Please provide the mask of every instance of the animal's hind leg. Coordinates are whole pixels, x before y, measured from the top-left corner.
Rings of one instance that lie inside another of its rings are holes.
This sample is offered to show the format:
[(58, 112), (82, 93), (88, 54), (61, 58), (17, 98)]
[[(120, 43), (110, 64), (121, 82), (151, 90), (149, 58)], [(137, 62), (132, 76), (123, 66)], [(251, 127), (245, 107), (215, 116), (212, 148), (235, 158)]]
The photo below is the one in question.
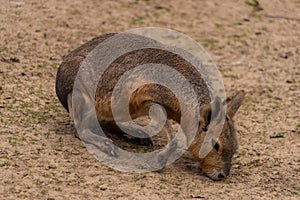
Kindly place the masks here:
[[(94, 153), (99, 156), (99, 152), (103, 152), (105, 156), (114, 157), (118, 157), (119, 155), (119, 150), (113, 143), (113, 141), (100, 134), (101, 132), (98, 128), (98, 126), (93, 126), (99, 121), (93, 123), (93, 119), (92, 121), (91, 116), (83, 116), (78, 113), (74, 113), (73, 111), (72, 98), (72, 93), (68, 95), (68, 108), (70, 116), (73, 121), (76, 120), (80, 123), (85, 122), (91, 122), (84, 125), (87, 125), (81, 129), (81, 134), (79, 138), (79, 136), (77, 131), (76, 129), (75, 136), (83, 141), (89, 148)], [(82, 106), (86, 105), (86, 102), (81, 102), (81, 103), (77, 104)], [(83, 98), (83, 100), (87, 100), (85, 99)]]

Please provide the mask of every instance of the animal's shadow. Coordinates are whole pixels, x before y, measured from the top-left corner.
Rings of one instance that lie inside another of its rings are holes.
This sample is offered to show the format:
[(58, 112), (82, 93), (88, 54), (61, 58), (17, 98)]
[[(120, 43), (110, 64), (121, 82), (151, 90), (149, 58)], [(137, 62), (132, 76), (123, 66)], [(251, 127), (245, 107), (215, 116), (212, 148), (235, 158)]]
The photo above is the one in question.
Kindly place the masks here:
[[(104, 129), (104, 132), (107, 137), (112, 140), (115, 145), (125, 150), (132, 152), (139, 152), (141, 153), (150, 152), (161, 148), (167, 144), (167, 139), (165, 135), (161, 132), (151, 138), (153, 142), (153, 146), (138, 144), (135, 141), (119, 135), (121, 134), (110, 130)], [(203, 173), (196, 162), (190, 154), (186, 152), (177, 160), (173, 163), (166, 167), (166, 169), (159, 172), (163, 172), (167, 170), (172, 170), (181, 171), (188, 174), (193, 175), (199, 176), (205, 178)], [(63, 116), (56, 119), (56, 123), (51, 125), (50, 129), (56, 133), (64, 135), (74, 136), (74, 140), (81, 140), (77, 135), (77, 131), (72, 120), (67, 116)]]

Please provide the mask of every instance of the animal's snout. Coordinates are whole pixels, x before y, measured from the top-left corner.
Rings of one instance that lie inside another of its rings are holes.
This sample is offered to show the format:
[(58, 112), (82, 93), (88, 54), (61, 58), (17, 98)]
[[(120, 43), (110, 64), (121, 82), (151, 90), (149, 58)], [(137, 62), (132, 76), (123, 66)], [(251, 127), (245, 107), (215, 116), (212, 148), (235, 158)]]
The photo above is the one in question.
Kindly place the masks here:
[(225, 178), (227, 176), (222, 172), (221, 171), (218, 175), (218, 179), (221, 180)]
[(209, 176), (212, 180), (217, 181), (223, 180), (227, 175), (223, 172), (223, 170), (219, 171), (216, 171), (215, 174), (214, 172), (212, 176)]

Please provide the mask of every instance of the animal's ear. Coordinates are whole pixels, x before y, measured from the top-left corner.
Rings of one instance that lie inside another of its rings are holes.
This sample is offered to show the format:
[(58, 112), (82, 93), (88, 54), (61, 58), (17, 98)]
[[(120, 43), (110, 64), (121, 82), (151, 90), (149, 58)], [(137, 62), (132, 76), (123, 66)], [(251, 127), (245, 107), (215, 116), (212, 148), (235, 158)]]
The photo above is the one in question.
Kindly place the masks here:
[(211, 103), (207, 104), (204, 105), (200, 107), (200, 116), (199, 120), (200, 126), (201, 126), (203, 131), (207, 131), (207, 128), (211, 121), (212, 120), (216, 118), (218, 116), (221, 109), (221, 101), (219, 97), (216, 97)]
[(227, 100), (227, 111), (226, 111), (228, 116), (231, 118), (233, 118), (235, 114), (241, 105), (243, 101), (245, 94), (246, 93), (242, 90), (238, 92), (232, 97), (228, 99)]

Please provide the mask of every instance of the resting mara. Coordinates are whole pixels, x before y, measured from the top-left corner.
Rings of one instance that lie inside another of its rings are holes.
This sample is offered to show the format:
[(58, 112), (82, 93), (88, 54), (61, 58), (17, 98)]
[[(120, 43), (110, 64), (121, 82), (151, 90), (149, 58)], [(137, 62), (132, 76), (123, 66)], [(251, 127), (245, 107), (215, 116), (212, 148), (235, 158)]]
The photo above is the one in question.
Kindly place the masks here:
[[(224, 105), (218, 99), (214, 100), (210, 99), (209, 91), (202, 77), (193, 68), (191, 64), (176, 54), (161, 49), (149, 48), (145, 48), (129, 52), (116, 59), (106, 70), (99, 81), (95, 97), (95, 107), (99, 123), (108, 129), (119, 130), (113, 118), (111, 107), (111, 97), (114, 87), (121, 76), (127, 71), (134, 68), (135, 66), (147, 63), (158, 63), (168, 65), (183, 75), (192, 85), (197, 96), (200, 107), (199, 125), (197, 134), (188, 149), (198, 163), (200, 167), (207, 176), (214, 180), (220, 180), (226, 177), (230, 172), (232, 158), (237, 149), (237, 139), (234, 126), (232, 119), (239, 108), (245, 95), (243, 91), (238, 92), (232, 97), (228, 99), (227, 103), (226, 118), (220, 135), (216, 140), (212, 139), (211, 146), (213, 147), (206, 157), (200, 158), (199, 153), (202, 143), (206, 135), (210, 133), (208, 130), (211, 123), (214, 119), (211, 114), (213, 109), (218, 109), (218, 105)], [(105, 40), (113, 36), (115, 34), (106, 34), (95, 38), (81, 46), (65, 57), (58, 70), (56, 80), (56, 92), (60, 101), (67, 111), (71, 111), (72, 106), (72, 93), (75, 79), (80, 66), (83, 61), (94, 48)], [(130, 114), (133, 119), (141, 116), (148, 115), (149, 109), (153, 104), (159, 104), (165, 109), (168, 118), (180, 123), (180, 106), (178, 101), (172, 92), (165, 87), (155, 84), (148, 84), (137, 89), (132, 95), (129, 104), (129, 108)], [(166, 130), (169, 140), (174, 137), (172, 132)], [(151, 144), (151, 138), (143, 140), (145, 144)], [(129, 129), (131, 132), (136, 130)], [(169, 126), (166, 123), (165, 127)], [(69, 114), (74, 117), (72, 113)]]

